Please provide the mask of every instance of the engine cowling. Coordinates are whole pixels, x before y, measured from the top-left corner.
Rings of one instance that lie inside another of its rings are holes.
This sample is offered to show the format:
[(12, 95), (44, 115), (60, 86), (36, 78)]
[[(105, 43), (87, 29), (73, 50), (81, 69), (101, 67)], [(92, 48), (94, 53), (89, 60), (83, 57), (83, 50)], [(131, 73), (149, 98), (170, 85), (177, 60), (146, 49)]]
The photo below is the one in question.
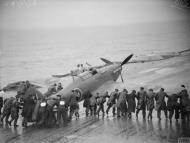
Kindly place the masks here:
[(76, 91), (78, 99), (78, 101), (82, 101), (84, 98), (84, 96), (82, 90), (79, 88), (75, 88), (74, 90)]

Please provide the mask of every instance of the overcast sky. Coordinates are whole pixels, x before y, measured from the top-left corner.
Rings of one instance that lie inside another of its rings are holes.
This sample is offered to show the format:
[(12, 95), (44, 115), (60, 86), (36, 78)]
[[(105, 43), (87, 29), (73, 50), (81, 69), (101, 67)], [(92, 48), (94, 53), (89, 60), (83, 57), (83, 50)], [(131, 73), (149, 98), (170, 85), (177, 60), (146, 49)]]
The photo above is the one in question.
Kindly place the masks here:
[(160, 0), (101, 0), (1, 0), (0, 5), (0, 29), (35, 28), (62, 28), (70, 26), (72, 27), (85, 26), (96, 26), (113, 25), (128, 24), (137, 23), (152, 22), (172, 20), (176, 20), (180, 18), (184, 18), (184, 15), (179, 13), (175, 11), (172, 5)]

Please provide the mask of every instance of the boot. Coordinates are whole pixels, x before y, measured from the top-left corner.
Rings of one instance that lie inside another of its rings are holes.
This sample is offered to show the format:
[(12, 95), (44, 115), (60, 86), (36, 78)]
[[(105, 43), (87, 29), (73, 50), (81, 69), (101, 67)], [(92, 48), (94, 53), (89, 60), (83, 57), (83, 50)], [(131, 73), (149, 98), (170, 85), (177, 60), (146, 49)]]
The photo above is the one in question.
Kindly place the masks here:
[(138, 119), (138, 114), (136, 112), (136, 119)]

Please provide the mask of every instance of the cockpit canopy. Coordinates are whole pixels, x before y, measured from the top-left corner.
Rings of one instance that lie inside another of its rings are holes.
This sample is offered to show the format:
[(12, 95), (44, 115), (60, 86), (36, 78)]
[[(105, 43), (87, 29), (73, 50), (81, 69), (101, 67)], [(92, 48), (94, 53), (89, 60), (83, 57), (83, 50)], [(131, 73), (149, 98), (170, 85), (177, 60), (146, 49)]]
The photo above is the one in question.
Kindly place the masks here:
[(99, 72), (95, 69), (89, 69), (89, 71), (86, 71), (78, 75), (78, 77), (83, 79), (87, 79), (93, 76)]

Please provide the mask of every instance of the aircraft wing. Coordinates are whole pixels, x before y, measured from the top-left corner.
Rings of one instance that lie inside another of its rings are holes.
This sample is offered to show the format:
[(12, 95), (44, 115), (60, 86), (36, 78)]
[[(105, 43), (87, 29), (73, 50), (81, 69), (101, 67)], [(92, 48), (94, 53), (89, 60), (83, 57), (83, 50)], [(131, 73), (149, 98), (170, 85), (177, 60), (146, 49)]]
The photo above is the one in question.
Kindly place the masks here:
[[(158, 54), (160, 53), (148, 55), (144, 55), (136, 56), (137, 57), (133, 56), (135, 57), (126, 64), (142, 63), (151, 62), (165, 60), (176, 57), (183, 55), (185, 53), (190, 51), (190, 49), (187, 49), (182, 51), (176, 52), (169, 52)], [(120, 62), (116, 62), (114, 63), (118, 63)]]
[[(5, 89), (7, 91), (17, 91), (20, 86), (24, 81), (17, 81), (19, 82), (14, 82), (9, 84), (2, 89)], [(37, 88), (41, 88), (42, 86), (32, 82), (30, 82), (31, 86)]]
[(72, 75), (69, 73), (61, 75), (52, 75), (52, 77), (61, 78), (66, 77)]

